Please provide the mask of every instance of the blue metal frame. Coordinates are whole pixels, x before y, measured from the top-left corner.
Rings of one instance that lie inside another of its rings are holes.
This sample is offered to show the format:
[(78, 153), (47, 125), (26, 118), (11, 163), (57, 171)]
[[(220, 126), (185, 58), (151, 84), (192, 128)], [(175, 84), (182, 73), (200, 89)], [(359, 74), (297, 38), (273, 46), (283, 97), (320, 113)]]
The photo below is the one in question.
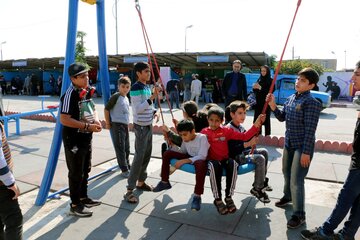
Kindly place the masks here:
[[(53, 139), (47, 163), (35, 205), (39, 206), (44, 205), (48, 197), (48, 195), (52, 182), (56, 168), (61, 145), (62, 135), (62, 126), (60, 122), (59, 116), (57, 120)], [(104, 0), (97, 0), (97, 17), (98, 37), (99, 55), (100, 75), (102, 86), (102, 93), (104, 104), (108, 101), (110, 92), (109, 85), (109, 81), (108, 64), (106, 50), (105, 25), (105, 21)], [(66, 53), (63, 75), (63, 82), (61, 92), (62, 96), (70, 84), (70, 79), (67, 73), (68, 66), (73, 63), (75, 59), (75, 52), (77, 28), (78, 10), (78, 0), (69, 0), (68, 29)], [(59, 108), (58, 117), (61, 112)]]

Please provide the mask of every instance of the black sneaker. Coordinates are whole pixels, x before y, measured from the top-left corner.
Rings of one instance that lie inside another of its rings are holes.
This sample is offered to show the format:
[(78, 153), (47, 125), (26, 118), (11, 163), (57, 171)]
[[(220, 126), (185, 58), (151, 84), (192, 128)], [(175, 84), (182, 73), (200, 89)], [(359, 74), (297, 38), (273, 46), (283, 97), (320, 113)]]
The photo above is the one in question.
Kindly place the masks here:
[(270, 203), (270, 200), (264, 189), (265, 188), (261, 189), (252, 188), (250, 191), (251, 194), (255, 196), (258, 200), (264, 203)]
[(305, 230), (301, 231), (301, 235), (303, 239), (310, 240), (314, 239), (323, 240), (321, 239), (328, 240), (332, 240), (333, 238), (333, 236), (328, 236), (324, 233), (322, 228), (319, 228), (321, 227), (310, 230)]
[(279, 201), (275, 202), (275, 206), (278, 207), (284, 207), (290, 203), (291, 203), (292, 200), (288, 199), (287, 199), (283, 197), (283, 199), (282, 197)]
[(301, 225), (305, 223), (305, 217), (301, 217), (294, 215), (293, 214), (291, 218), (287, 223), (287, 227), (293, 229), (300, 227)]
[(91, 217), (93, 213), (92, 211), (85, 210), (85, 209), (84, 205), (80, 204), (75, 206), (72, 206), (70, 203), (70, 215), (76, 216), (79, 217)]
[(169, 183), (171, 182), (166, 182), (160, 181), (154, 189), (153, 187), (153, 192), (158, 192), (172, 188), (171, 184)]
[(333, 239), (336, 240), (355, 240), (355, 238), (348, 237), (343, 234), (341, 229), (339, 232), (333, 235)]
[(101, 203), (101, 201), (95, 200), (88, 198), (84, 198), (86, 199), (82, 199), (80, 200), (81, 204), (82, 204), (86, 207), (89, 208), (100, 205)]

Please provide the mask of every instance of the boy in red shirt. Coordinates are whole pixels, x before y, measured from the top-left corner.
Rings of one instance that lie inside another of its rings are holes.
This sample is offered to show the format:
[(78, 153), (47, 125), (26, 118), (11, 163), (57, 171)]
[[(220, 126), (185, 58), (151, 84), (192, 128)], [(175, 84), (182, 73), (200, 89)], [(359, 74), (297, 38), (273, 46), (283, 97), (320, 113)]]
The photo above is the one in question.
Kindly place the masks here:
[[(246, 141), (252, 138), (258, 131), (262, 123), (265, 119), (265, 115), (261, 114), (250, 129), (243, 133), (238, 132), (230, 128), (222, 126), (224, 118), (224, 111), (218, 107), (211, 107), (208, 113), (208, 117), (209, 127), (203, 129), (201, 132), (207, 136), (210, 146), (207, 159), (209, 160), (208, 168), (209, 168), (211, 188), (215, 199), (214, 204), (221, 215), (224, 215), (228, 213), (233, 213), (237, 210), (232, 198), (236, 184), (238, 164), (233, 159), (229, 159), (228, 152), (228, 140), (241, 140)], [(221, 182), (223, 169), (226, 169), (226, 174), (225, 205), (222, 200), (221, 191)]]

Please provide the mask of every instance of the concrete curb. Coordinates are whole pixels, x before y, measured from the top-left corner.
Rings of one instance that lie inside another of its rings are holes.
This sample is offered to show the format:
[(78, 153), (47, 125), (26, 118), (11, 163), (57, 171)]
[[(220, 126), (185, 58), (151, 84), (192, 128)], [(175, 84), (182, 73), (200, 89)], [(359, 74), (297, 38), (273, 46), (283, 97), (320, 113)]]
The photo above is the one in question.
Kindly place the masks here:
[[(346, 142), (333, 141), (325, 140), (320, 140), (320, 139), (315, 141), (315, 151), (319, 151), (333, 153), (338, 153), (351, 154), (352, 152), (352, 143)], [(259, 135), (259, 145), (271, 146), (276, 147), (283, 148), (285, 141), (285, 140), (284, 136), (265, 136)], [(162, 130), (162, 126), (154, 125), (153, 128), (153, 133), (156, 134), (163, 134)], [(133, 127), (132, 123), (129, 124), (129, 128), (132, 132)], [(173, 127), (172, 130), (174, 130)]]

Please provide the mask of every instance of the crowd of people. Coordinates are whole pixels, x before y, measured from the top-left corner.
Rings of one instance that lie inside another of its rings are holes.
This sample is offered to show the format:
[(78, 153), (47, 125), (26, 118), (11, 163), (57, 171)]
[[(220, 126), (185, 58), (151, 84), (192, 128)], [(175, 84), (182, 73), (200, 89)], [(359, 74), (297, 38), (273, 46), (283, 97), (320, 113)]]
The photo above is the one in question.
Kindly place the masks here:
[[(170, 130), (168, 126), (163, 125), (163, 131), (166, 142), (162, 147), (161, 181), (154, 187), (147, 183), (147, 170), (152, 150), (152, 129), (153, 121), (159, 121), (159, 113), (154, 107), (154, 103), (162, 89), (157, 84), (153, 89), (147, 84), (151, 76), (149, 65), (143, 62), (136, 63), (134, 67), (136, 82), (132, 85), (128, 76), (122, 76), (118, 81), (118, 92), (111, 96), (104, 110), (105, 124), (100, 122), (92, 97), (95, 90), (89, 86), (88, 69), (82, 64), (74, 63), (67, 69), (72, 83), (61, 98), (61, 108), (60, 120), (63, 126), (63, 140), (66, 162), (69, 172), (68, 177), (70, 193), (70, 214), (80, 217), (90, 217), (93, 213), (88, 208), (100, 205), (100, 201), (90, 198), (87, 191), (87, 179), (91, 169), (92, 141), (93, 134), (105, 128), (110, 130), (121, 174), (128, 181), (123, 197), (125, 201), (131, 204), (139, 203), (139, 191), (150, 191), (157, 192), (172, 188), (169, 177), (184, 164), (193, 164), (195, 168), (195, 186), (190, 208), (198, 212), (201, 208), (201, 196), (204, 191), (205, 178), (208, 172), (214, 199), (213, 203), (219, 214), (223, 215), (235, 213), (238, 208), (232, 198), (236, 185), (238, 165), (255, 164), (255, 174), (250, 193), (263, 203), (269, 203), (270, 199), (265, 191), (272, 191), (267, 175), (268, 155), (266, 148), (254, 149), (253, 154), (249, 154), (250, 148), (254, 148), (258, 141), (257, 135), (268, 117), (268, 113), (263, 114), (259, 111), (251, 129), (245, 130), (243, 126), (249, 106), (246, 101), (246, 82), (239, 71), (242, 63), (236, 60), (233, 64), (233, 71), (225, 76), (222, 91), (225, 101), (225, 110), (217, 103), (208, 103), (200, 111), (197, 102), (203, 88), (195, 74), (191, 86), (191, 100), (186, 100), (180, 107), (183, 112), (183, 120), (174, 120), (176, 131)], [(275, 202), (275, 206), (281, 208), (292, 204), (292, 215), (287, 224), (288, 229), (300, 228), (306, 221), (304, 181), (314, 156), (315, 134), (321, 110), (320, 103), (310, 95), (310, 90), (316, 86), (320, 77), (314, 69), (306, 68), (299, 72), (295, 87), (296, 92), (287, 99), (283, 108), (277, 108), (272, 92), (267, 92), (271, 80), (268, 67), (262, 65), (260, 77), (253, 87), (260, 108), (266, 100), (269, 104), (269, 111), (273, 112), (276, 118), (286, 124), (285, 141), (282, 159), (282, 171), (284, 179), (283, 197)], [(350, 170), (339, 196), (334, 210), (322, 226), (311, 230), (304, 230), (301, 234), (304, 239), (353, 239), (360, 225), (360, 189), (358, 184), (360, 180), (359, 133), (359, 119), (355, 130)], [(1, 127), (2, 136), (0, 158), (0, 219), (1, 223), (0, 236), (6, 236), (5, 239), (21, 239), (22, 219), (21, 211), (17, 202), (18, 189), (11, 171), (12, 165), (11, 154)], [(135, 151), (133, 161), (129, 161), (129, 105), (128, 92), (130, 94), (135, 140)], [(360, 89), (360, 62), (358, 62), (352, 77), (355, 89)], [(350, 215), (343, 228), (335, 234), (334, 231), (350, 211)], [(222, 193), (222, 179), (225, 175), (225, 194)], [(178, 159), (175, 166), (170, 166), (170, 159)], [(265, 134), (270, 134), (269, 124), (265, 129)]]

